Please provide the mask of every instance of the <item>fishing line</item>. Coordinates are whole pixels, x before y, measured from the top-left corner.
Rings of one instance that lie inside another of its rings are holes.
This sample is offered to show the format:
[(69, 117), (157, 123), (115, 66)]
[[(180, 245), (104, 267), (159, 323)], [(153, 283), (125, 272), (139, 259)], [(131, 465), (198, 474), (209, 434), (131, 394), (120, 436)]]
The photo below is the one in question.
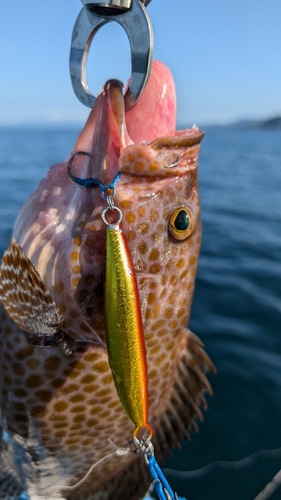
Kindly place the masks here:
[(103, 462), (107, 460), (109, 458), (115, 455), (124, 455), (130, 453), (126, 448), (119, 448), (114, 451), (106, 455), (98, 461), (92, 465), (88, 471), (82, 479), (74, 485), (63, 487), (63, 490), (73, 490), (82, 485), (87, 479), (95, 468)]
[(150, 440), (151, 439), (143, 440), (138, 440), (137, 438), (133, 438), (125, 448), (119, 447), (109, 439), (109, 441), (118, 449), (108, 454), (92, 465), (85, 475), (80, 481), (73, 485), (64, 487), (63, 490), (69, 491), (74, 490), (83, 484), (89, 477), (94, 469), (109, 458), (115, 455), (117, 456), (121, 456), (132, 453), (137, 455), (140, 451), (144, 453), (144, 458), (150, 470), (155, 491), (157, 493), (160, 500), (186, 500), (182, 497), (178, 497), (177, 493), (174, 493), (165, 477), (154, 456), (154, 448)]
[(85, 178), (85, 179), (77, 177), (73, 175), (73, 165), (74, 161), (77, 156), (87, 156), (93, 160), (94, 158), (90, 153), (82, 151), (77, 152), (73, 153), (68, 163), (68, 174), (71, 181), (77, 184), (82, 187), (87, 188), (92, 188), (96, 186), (100, 187), (104, 194), (108, 189), (114, 191), (116, 185), (121, 175), (119, 171), (111, 183), (106, 186), (97, 179), (93, 178)]

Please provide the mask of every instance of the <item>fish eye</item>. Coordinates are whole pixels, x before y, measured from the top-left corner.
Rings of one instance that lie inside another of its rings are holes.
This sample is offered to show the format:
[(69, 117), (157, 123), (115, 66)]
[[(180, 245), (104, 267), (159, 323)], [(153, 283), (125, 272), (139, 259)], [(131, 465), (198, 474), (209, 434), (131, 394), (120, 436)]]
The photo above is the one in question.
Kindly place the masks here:
[(170, 235), (176, 240), (181, 241), (186, 240), (193, 233), (196, 226), (196, 221), (194, 213), (191, 208), (186, 206), (183, 206), (176, 209), (171, 213), (169, 221), (169, 227), (168, 225)]

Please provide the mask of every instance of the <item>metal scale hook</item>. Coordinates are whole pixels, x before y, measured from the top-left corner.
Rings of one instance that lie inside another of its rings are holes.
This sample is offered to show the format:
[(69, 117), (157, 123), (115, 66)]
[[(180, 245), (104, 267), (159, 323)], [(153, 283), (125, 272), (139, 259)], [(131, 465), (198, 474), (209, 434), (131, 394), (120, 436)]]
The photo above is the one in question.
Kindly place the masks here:
[(112, 21), (114, 21), (121, 25), (128, 37), (130, 43), (131, 53), (131, 71), (130, 84), (125, 96), (125, 105), (127, 110), (135, 105), (143, 90), (147, 82), (151, 67), (154, 40), (151, 22), (145, 8), (151, 0), (109, 0), (105, 1), (97, 0), (82, 0), (84, 6), (80, 12), (74, 26), (72, 37), (70, 57), (70, 71), (71, 79), (74, 91), (78, 99), (86, 106), (92, 108), (96, 99), (90, 92), (87, 85), (86, 76), (86, 68), (87, 60), (92, 40), (99, 29), (104, 25)]

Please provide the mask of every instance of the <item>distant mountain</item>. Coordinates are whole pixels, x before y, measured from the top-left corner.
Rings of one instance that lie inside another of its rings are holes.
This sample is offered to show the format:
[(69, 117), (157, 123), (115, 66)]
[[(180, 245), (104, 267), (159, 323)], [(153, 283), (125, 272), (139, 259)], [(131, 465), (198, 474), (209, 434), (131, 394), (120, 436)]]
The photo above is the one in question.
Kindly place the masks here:
[(277, 116), (266, 120), (250, 120), (244, 119), (233, 123), (221, 125), (219, 124), (210, 125), (199, 127), (204, 130), (212, 128), (225, 128), (231, 130), (246, 130), (259, 129), (266, 130), (264, 129), (273, 130), (281, 129), (281, 116)]
[(269, 119), (259, 122), (258, 122), (254, 128), (271, 129), (281, 129), (281, 116), (280, 116)]

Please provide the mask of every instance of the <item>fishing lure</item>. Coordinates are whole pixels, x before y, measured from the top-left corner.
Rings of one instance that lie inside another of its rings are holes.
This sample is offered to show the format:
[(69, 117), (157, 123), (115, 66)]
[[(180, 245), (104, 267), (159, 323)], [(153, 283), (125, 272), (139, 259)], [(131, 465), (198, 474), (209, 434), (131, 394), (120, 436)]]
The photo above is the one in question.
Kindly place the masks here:
[[(106, 226), (105, 268), (104, 291), (105, 325), (109, 362), (117, 391), (123, 406), (128, 416), (135, 425), (134, 436), (136, 437), (140, 429), (145, 427), (152, 436), (152, 430), (148, 422), (148, 387), (146, 354), (140, 304), (136, 279), (132, 261), (123, 232), (119, 225), (122, 218), (121, 210), (113, 205), (105, 208), (101, 215), (102, 219)], [(106, 214), (109, 209), (117, 211), (119, 218), (117, 223), (111, 225), (106, 219)]]

